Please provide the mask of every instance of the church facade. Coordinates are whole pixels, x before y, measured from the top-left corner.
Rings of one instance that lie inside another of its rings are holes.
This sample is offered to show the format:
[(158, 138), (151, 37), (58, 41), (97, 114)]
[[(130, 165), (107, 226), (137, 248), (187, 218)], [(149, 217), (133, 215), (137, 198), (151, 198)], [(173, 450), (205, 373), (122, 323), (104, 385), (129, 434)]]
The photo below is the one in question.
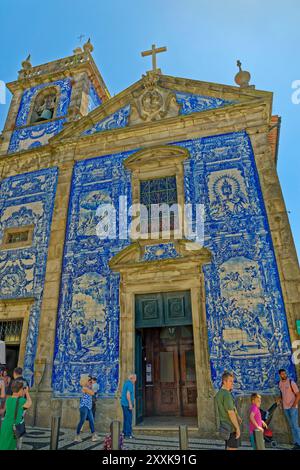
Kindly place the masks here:
[[(32, 384), (35, 404), (31, 413), (33, 422), (49, 426), (49, 402), (62, 407), (62, 425), (75, 426), (78, 416), (79, 379), (82, 373), (96, 376), (100, 385), (97, 416), (98, 425), (106, 430), (111, 420), (120, 416), (119, 396), (122, 383), (130, 372), (137, 372), (135, 424), (157, 417), (193, 418), (201, 433), (217, 431), (213, 398), (225, 369), (235, 373), (235, 391), (242, 409), (246, 409), (250, 393), (259, 392), (272, 402), (277, 388), (277, 370), (283, 366), (294, 379), (300, 367), (292, 362), (293, 343), (297, 338), (296, 325), (300, 304), (299, 266), (276, 169), (280, 123), (280, 117), (272, 115), (272, 93), (257, 90), (249, 84), (249, 74), (240, 70), (236, 77), (237, 87), (166, 76), (155, 66), (137, 82), (112, 98), (92, 58), (92, 46), (89, 41), (69, 57), (33, 67), (29, 57), (24, 61), (17, 80), (7, 85), (13, 97), (1, 139), (0, 236), (0, 338), (6, 342), (9, 366), (20, 364)], [(203, 207), (204, 219), (203, 244), (199, 242), (194, 220), (184, 210), (178, 220), (189, 229), (179, 236), (174, 225), (168, 238), (159, 231), (156, 237), (148, 237), (148, 218), (145, 233), (134, 237), (129, 229), (133, 219), (132, 207), (138, 203), (148, 207), (154, 203), (177, 204), (181, 208), (188, 206), (192, 215), (198, 206)], [(110, 214), (99, 211), (103, 206), (115, 208)], [(100, 224), (108, 234), (99, 236)]]

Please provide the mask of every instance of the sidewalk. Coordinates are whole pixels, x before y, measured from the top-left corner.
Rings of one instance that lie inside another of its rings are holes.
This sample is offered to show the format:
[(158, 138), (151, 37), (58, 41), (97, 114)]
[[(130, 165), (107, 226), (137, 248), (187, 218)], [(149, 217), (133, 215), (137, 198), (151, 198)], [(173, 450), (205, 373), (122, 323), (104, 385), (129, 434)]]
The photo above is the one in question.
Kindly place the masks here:
[[(178, 438), (174, 437), (151, 436), (145, 435), (138, 435), (134, 440), (125, 441), (125, 450), (179, 450)], [(83, 440), (80, 444), (74, 442), (75, 431), (68, 429), (60, 429), (59, 449), (64, 450), (102, 450), (105, 433), (98, 433), (102, 440), (98, 442), (92, 442), (90, 433), (80, 433)], [(50, 439), (50, 429), (40, 428), (36, 427), (34, 428), (27, 427), (27, 436), (24, 437), (22, 449), (27, 450), (48, 450)], [(194, 438), (189, 438), (189, 446), (190, 450), (224, 450), (224, 445), (223, 441)], [(243, 441), (241, 450), (251, 450), (250, 443)], [(278, 450), (288, 449), (292, 446), (284, 444), (277, 447)]]

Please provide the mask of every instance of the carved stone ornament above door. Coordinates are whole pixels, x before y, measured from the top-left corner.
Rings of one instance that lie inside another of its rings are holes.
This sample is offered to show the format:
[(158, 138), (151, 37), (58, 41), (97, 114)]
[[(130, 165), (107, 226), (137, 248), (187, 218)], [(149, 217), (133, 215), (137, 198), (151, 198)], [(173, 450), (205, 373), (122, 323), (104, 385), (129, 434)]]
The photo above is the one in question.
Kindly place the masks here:
[(176, 96), (174, 92), (164, 88), (159, 85), (160, 75), (158, 72), (149, 71), (143, 77), (142, 84), (142, 88), (134, 92), (133, 93), (133, 98), (131, 104), (131, 113), (129, 119), (129, 124), (132, 125), (141, 123), (157, 121), (163, 118), (178, 116), (180, 107), (176, 100)]

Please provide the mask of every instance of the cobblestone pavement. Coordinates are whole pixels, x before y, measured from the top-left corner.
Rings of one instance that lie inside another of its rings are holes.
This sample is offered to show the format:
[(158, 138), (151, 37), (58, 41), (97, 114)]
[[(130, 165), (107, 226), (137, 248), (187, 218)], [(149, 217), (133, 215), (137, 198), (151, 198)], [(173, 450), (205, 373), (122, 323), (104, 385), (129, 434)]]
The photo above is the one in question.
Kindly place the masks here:
[[(138, 435), (135, 439), (125, 441), (125, 450), (179, 450), (178, 438), (172, 437), (142, 435)], [(81, 443), (74, 442), (74, 431), (67, 429), (61, 429), (59, 437), (59, 449), (64, 450), (102, 450), (105, 433), (99, 433), (100, 442), (91, 442), (91, 435), (88, 433), (81, 433), (82, 441)], [(37, 427), (33, 428), (28, 427), (26, 436), (23, 439), (22, 449), (27, 450), (45, 450), (49, 449), (50, 435), (50, 429), (40, 428)], [(190, 450), (224, 450), (224, 445), (223, 441), (196, 438), (192, 437), (189, 440), (189, 446)], [(241, 450), (251, 450), (250, 442), (243, 442)], [(290, 445), (280, 445), (276, 449), (289, 449)]]

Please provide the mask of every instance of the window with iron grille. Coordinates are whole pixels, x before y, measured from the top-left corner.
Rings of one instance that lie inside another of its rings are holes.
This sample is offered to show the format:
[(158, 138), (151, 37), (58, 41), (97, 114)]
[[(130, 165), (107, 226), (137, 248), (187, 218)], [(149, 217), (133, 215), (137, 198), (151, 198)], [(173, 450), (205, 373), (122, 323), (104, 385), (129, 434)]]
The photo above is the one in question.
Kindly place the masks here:
[(3, 250), (12, 249), (16, 249), (30, 246), (32, 244), (33, 238), (34, 225), (26, 225), (28, 226), (14, 227), (8, 227), (4, 229), (2, 244), (0, 244), (0, 249)]
[[(163, 222), (165, 221), (163, 215), (160, 213), (157, 220), (151, 212), (151, 204), (166, 204), (170, 207), (178, 202), (177, 194), (176, 177), (174, 176), (169, 176), (167, 177), (141, 181), (140, 182), (140, 203), (147, 207), (148, 213), (148, 230), (150, 231), (151, 227), (159, 227), (159, 231), (162, 231)], [(170, 211), (169, 219), (170, 223), (170, 229), (174, 230), (176, 212)], [(141, 223), (145, 222), (142, 215), (141, 218)]]
[(16, 232), (12, 232), (8, 234), (7, 241), (8, 244), (19, 243), (17, 242), (27, 241), (29, 236), (29, 230), (25, 230), (27, 231)]
[(21, 320), (10, 320), (6, 321), (0, 321), (0, 340), (3, 341), (8, 344), (19, 344), (21, 340), (22, 327), (23, 321)]

